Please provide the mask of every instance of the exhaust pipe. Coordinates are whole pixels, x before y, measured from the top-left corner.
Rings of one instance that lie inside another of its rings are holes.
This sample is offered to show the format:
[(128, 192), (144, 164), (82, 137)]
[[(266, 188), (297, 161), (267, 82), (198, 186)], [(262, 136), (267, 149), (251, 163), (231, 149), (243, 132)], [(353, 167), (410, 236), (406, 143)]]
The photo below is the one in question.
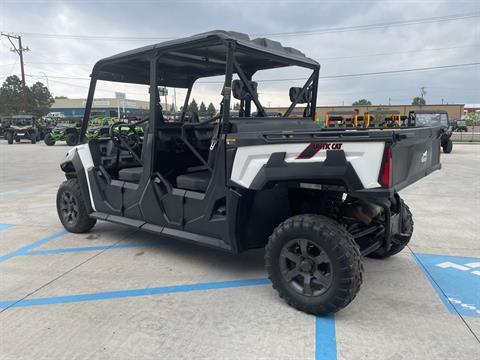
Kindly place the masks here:
[(343, 212), (345, 216), (356, 219), (366, 225), (369, 225), (375, 217), (376, 217), (382, 212), (383, 208), (376, 204), (362, 200), (358, 200), (354, 202), (346, 204), (343, 209)]

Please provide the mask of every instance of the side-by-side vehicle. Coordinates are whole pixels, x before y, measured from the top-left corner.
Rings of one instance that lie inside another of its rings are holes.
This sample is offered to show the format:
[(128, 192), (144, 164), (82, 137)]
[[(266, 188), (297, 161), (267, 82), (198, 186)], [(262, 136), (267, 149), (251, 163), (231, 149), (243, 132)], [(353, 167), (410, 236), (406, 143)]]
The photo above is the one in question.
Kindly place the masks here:
[[(337, 129), (319, 128), (315, 121), (320, 65), (297, 50), (265, 38), (250, 39), (248, 35), (235, 32), (213, 31), (186, 38), (143, 47), (101, 60), (94, 65), (80, 136), (80, 144), (69, 151), (60, 165), (67, 179), (58, 189), (57, 208), (59, 217), (66, 230), (77, 233), (88, 232), (98, 220), (122, 224), (177, 240), (184, 240), (234, 253), (265, 247), (266, 270), (273, 286), (290, 305), (308, 313), (319, 314), (333, 313), (347, 306), (359, 291), (363, 276), (362, 255), (384, 259), (400, 252), (410, 240), (413, 230), (412, 213), (398, 194), (400, 190), (440, 168), (440, 127)], [(108, 138), (85, 139), (96, 86), (100, 80), (149, 86), (150, 110), (148, 118), (132, 124), (115, 123), (110, 126)], [(219, 114), (202, 121), (183, 112), (176, 122), (165, 122), (159, 97), (159, 86), (187, 90), (183, 109), (187, 109), (192, 88), (202, 79), (222, 75), (218, 91), (222, 97)], [(283, 69), (293, 65), (308, 73), (304, 85), (287, 90), (291, 104), (282, 116), (269, 116), (259, 99), (258, 93), (268, 91), (256, 77), (262, 79), (262, 70)], [(289, 117), (298, 103), (306, 106), (302, 117)], [(236, 117), (231, 116), (232, 97), (239, 101), (240, 108)], [(144, 124), (145, 134), (141, 137), (135, 129)]]

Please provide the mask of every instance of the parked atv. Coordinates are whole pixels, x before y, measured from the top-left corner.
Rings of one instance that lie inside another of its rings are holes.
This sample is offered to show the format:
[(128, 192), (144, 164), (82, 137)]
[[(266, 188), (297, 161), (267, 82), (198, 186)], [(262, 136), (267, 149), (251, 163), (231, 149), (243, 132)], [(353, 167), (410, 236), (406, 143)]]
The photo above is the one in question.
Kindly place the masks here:
[(440, 126), (443, 130), (441, 138), (441, 145), (444, 153), (451, 153), (453, 147), (453, 143), (451, 139), (453, 126), (450, 122), (448, 116), (448, 112), (444, 110), (417, 110), (410, 112), (411, 120), (410, 119), (411, 125), (418, 126)]
[[(357, 295), (363, 279), (363, 255), (384, 259), (397, 254), (406, 247), (413, 234), (412, 213), (397, 192), (440, 168), (440, 127), (391, 128), (319, 128), (315, 122), (316, 104), (320, 65), (300, 51), (265, 38), (251, 40), (248, 35), (235, 32), (213, 31), (186, 38), (140, 48), (101, 60), (94, 65), (80, 136), (80, 144), (69, 151), (61, 163), (66, 179), (59, 187), (57, 194), (57, 213), (64, 228), (73, 233), (84, 233), (91, 230), (98, 220), (127, 225), (135, 229), (235, 253), (264, 247), (266, 271), (280, 297), (293, 307), (312, 314), (329, 314), (346, 307)], [(135, 123), (116, 122), (110, 125), (108, 136), (85, 140), (98, 80), (149, 85), (150, 99), (149, 118)], [(280, 117), (270, 117), (262, 105), (252, 76), (263, 78), (265, 69), (281, 71), (292, 66), (300, 67), (310, 75), (302, 86), (289, 88), (290, 106)], [(185, 117), (193, 85), (213, 76), (223, 76), (217, 92), (222, 94), (220, 113), (199, 122), (198, 116)], [(187, 89), (182, 115), (174, 122), (166, 122), (160, 105), (159, 86)], [(240, 103), (238, 115), (233, 117), (230, 108), (232, 97)], [(289, 118), (298, 104), (303, 104), (303, 117)], [(147, 123), (144, 140), (137, 130)], [(256, 116), (251, 115), (253, 106), (258, 110)], [(214, 259), (208, 266), (216, 266)]]
[(28, 115), (15, 115), (7, 118), (8, 126), (4, 129), (5, 137), (9, 144), (13, 144), (14, 141), (19, 143), (22, 139), (29, 140), (33, 144), (37, 143), (38, 131), (35, 117)]
[(461, 132), (468, 132), (468, 127), (465, 120), (455, 120), (457, 121), (453, 121), (452, 130), (452, 131)]
[(48, 146), (53, 146), (56, 142), (61, 141), (66, 141), (68, 146), (73, 146), (78, 143), (81, 124), (81, 120), (77, 120), (65, 121), (56, 125), (50, 132), (45, 135), (44, 139), (44, 143)]

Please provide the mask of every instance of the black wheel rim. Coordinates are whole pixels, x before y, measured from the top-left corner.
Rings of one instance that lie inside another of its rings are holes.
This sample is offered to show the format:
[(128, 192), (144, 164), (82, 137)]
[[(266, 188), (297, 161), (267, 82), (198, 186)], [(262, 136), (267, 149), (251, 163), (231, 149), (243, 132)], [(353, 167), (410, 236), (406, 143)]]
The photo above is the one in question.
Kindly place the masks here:
[(280, 270), (283, 278), (296, 292), (309, 297), (321, 295), (327, 291), (331, 285), (333, 279), (332, 270), (332, 265), (328, 254), (317, 244), (312, 241), (305, 239), (293, 239), (286, 243), (283, 247), (280, 253)]
[(78, 203), (76, 197), (72, 193), (68, 191), (64, 191), (61, 196), (60, 207), (61, 213), (64, 221), (70, 224), (76, 224), (78, 217)]

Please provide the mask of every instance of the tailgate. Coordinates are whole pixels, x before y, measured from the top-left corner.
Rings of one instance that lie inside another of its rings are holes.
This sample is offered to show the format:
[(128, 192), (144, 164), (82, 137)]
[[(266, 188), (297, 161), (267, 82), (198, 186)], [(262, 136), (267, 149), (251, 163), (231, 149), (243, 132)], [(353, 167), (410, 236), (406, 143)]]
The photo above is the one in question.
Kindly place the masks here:
[[(426, 128), (414, 128), (395, 130), (395, 140), (391, 145), (391, 186), (397, 191), (428, 175), (441, 167), (440, 160), (440, 139), (442, 131), (440, 127), (430, 127)], [(385, 156), (389, 156), (388, 149), (385, 152)]]

